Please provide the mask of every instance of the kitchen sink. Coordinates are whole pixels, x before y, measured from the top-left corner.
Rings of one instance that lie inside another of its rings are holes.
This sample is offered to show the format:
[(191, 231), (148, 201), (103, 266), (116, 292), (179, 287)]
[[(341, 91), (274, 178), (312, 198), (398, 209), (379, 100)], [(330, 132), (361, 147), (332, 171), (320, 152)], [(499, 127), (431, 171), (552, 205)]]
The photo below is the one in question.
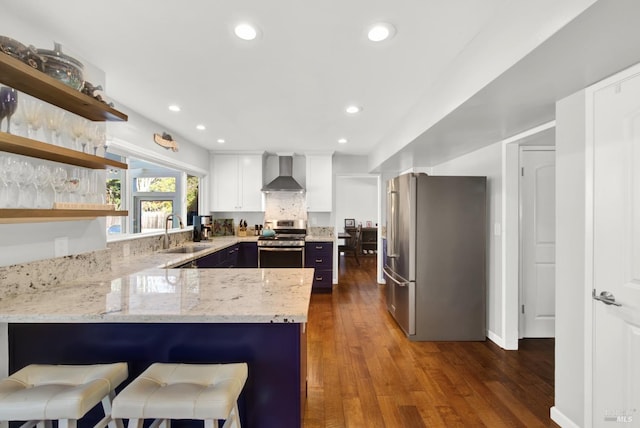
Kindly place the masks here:
[(178, 247), (165, 250), (162, 252), (169, 253), (193, 253), (209, 249), (212, 247), (210, 246), (185, 246), (183, 247)]

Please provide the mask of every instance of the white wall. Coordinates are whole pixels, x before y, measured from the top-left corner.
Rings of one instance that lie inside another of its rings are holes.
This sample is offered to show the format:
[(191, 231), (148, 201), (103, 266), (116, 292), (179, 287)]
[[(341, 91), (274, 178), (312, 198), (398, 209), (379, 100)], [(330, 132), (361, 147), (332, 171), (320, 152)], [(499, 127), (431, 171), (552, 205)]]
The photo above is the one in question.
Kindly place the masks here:
[(336, 176), (335, 201), (334, 209), (336, 221), (336, 230), (341, 231), (344, 227), (344, 218), (351, 218), (356, 220), (356, 225), (361, 222), (364, 228), (366, 221), (372, 221), (373, 226), (377, 223), (378, 203), (377, 176)]
[(487, 328), (489, 338), (502, 338), (502, 282), (501, 278), (502, 256), (502, 249), (501, 236), (494, 234), (494, 230), (501, 230), (502, 218), (502, 143), (499, 142), (432, 168), (432, 175), (446, 175), (487, 176), (488, 205), (487, 248)]
[(584, 372), (585, 368), (585, 316), (583, 300), (585, 284), (585, 159), (586, 126), (585, 91), (581, 91), (556, 103), (556, 282), (555, 403), (551, 413), (552, 418), (558, 422), (569, 420), (577, 426), (584, 426), (585, 386)]

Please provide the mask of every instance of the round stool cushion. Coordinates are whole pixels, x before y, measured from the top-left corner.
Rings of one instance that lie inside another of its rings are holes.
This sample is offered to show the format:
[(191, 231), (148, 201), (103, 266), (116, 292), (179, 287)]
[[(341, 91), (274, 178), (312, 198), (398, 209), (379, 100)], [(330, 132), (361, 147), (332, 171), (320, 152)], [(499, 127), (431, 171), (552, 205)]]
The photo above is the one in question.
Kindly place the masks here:
[(30, 365), (16, 372), (7, 378), (0, 381), (0, 420), (32, 420), (79, 419), (83, 416), (128, 377), (127, 363), (114, 363), (112, 364), (80, 365)]
[(154, 363), (115, 397), (111, 417), (119, 419), (193, 419), (203, 420), (212, 419), (226, 419), (235, 404), (247, 378), (248, 369), (246, 363), (214, 364), (198, 364)]

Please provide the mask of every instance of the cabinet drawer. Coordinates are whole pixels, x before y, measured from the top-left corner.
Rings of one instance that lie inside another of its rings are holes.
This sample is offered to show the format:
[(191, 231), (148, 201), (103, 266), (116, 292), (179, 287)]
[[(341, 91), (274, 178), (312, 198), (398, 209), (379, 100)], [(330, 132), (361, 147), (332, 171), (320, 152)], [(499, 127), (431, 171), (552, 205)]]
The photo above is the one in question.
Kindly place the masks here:
[(313, 290), (324, 291), (331, 291), (332, 287), (332, 270), (324, 270), (316, 269), (314, 273)]

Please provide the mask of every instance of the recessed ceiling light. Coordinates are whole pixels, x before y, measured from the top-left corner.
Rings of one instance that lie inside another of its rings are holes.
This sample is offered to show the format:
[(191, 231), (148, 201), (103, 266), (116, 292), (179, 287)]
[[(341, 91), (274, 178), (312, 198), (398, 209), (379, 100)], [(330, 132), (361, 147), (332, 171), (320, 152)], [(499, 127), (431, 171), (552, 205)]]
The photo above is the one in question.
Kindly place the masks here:
[(354, 105), (351, 105), (346, 108), (346, 112), (350, 114), (354, 114), (358, 113), (362, 111), (362, 107)]
[(369, 29), (367, 35), (368, 39), (374, 42), (378, 42), (383, 41), (394, 36), (395, 32), (395, 28), (393, 25), (386, 23), (376, 23)]
[(345, 138), (340, 138), (339, 140), (338, 138), (338, 143), (343, 144), (347, 143), (347, 139)]
[(235, 35), (241, 39), (249, 41), (253, 40), (257, 37), (258, 33), (256, 28), (248, 23), (244, 23), (237, 25), (234, 29)]
[(205, 125), (199, 124), (196, 127), (196, 129), (202, 131), (206, 129)]
[(180, 112), (181, 110), (181, 108), (177, 105), (171, 105), (168, 107), (170, 111), (176, 112)]
[(226, 143), (225, 142), (225, 140), (221, 138), (216, 140), (218, 141), (217, 142), (220, 144)]

